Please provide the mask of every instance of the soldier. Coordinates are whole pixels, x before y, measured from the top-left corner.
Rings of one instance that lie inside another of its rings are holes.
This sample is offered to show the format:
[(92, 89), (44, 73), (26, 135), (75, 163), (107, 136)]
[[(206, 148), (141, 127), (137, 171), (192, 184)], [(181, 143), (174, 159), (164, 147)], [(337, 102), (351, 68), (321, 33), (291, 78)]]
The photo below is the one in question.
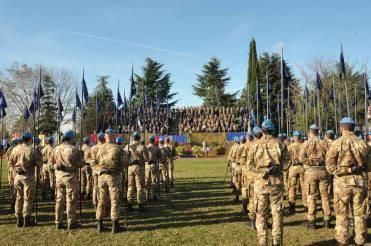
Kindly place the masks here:
[(104, 231), (103, 220), (105, 217), (105, 203), (107, 195), (109, 195), (111, 207), (111, 212), (110, 216), (112, 221), (112, 233), (117, 233), (120, 229), (119, 221), (120, 215), (120, 206), (122, 183), (122, 173), (124, 166), (128, 161), (122, 148), (115, 144), (114, 129), (107, 129), (105, 132), (105, 137), (106, 143), (99, 147), (99, 149), (95, 161), (99, 163), (99, 172), (98, 185), (100, 194), (96, 212), (97, 226), (98, 233)]
[(234, 172), (235, 188), (236, 202), (239, 201), (239, 196), (241, 192), (242, 180), (242, 169), (240, 161), (245, 148), (244, 147), (245, 142), (246, 144), (246, 139), (245, 137), (241, 137), (241, 139), (237, 148), (235, 159), (236, 161), (233, 174)]
[(54, 173), (53, 166), (51, 163), (51, 156), (52, 156), (54, 140), (53, 137), (47, 137), (45, 141), (47, 144), (42, 150), (41, 152), (43, 161), (42, 172), (42, 179), (43, 185), (42, 196), (44, 200), (46, 197), (46, 192), (50, 192), (51, 201), (52, 200), (54, 200), (55, 190), (55, 177)]
[(168, 158), (168, 170), (170, 186), (173, 187), (174, 187), (174, 160), (176, 156), (176, 151), (173, 145), (171, 144), (170, 139), (171, 138), (167, 137), (165, 146), (168, 148), (169, 148), (169, 152), (170, 154)]
[(140, 212), (144, 212), (145, 192), (144, 194), (145, 178), (145, 161), (148, 160), (148, 154), (147, 150), (144, 145), (140, 144), (140, 133), (136, 131), (133, 135), (133, 141), (129, 145), (129, 151), (130, 159), (128, 171), (128, 191), (127, 193), (128, 209), (132, 211), (132, 205), (134, 198), (134, 193), (133, 191), (136, 186), (137, 196), (137, 201)]
[(267, 230), (267, 222), (269, 215), (269, 203), (271, 207), (273, 223), (272, 226), (272, 231), (273, 245), (282, 245), (283, 231), (283, 222), (282, 209), (283, 205), (282, 200), (283, 183), (282, 176), (282, 171), (288, 164), (288, 155), (286, 146), (273, 137), (275, 129), (273, 122), (269, 119), (265, 119), (262, 124), (262, 130), (263, 136), (253, 144), (250, 148), (247, 160), (247, 170), (253, 170), (255, 174), (254, 187), (254, 198), (256, 210), (256, 220), (257, 236), (259, 245), (268, 245)]
[(100, 147), (105, 143), (104, 133), (100, 132), (97, 136), (97, 144), (92, 147), (91, 150), (91, 161), (90, 165), (92, 170), (92, 177), (93, 183), (92, 181), (93, 191), (93, 195), (92, 199), (94, 207), (96, 208), (98, 204), (99, 190), (98, 186), (99, 168), (98, 162), (94, 161), (97, 159), (96, 156), (98, 152)]
[(235, 136), (234, 141), (235, 142), (230, 149), (228, 157), (228, 165), (231, 166), (232, 178), (232, 192), (235, 196), (234, 202), (239, 202), (239, 190), (237, 189), (238, 185), (238, 181), (236, 177), (236, 171), (235, 169), (238, 164), (237, 165), (238, 160), (237, 159), (237, 153), (239, 148), (239, 144), (238, 137), (236, 137)]
[[(288, 172), (287, 170), (283, 170), (283, 174), (284, 190), (284, 199), (285, 201), (287, 197), (286, 194), (288, 191)], [(289, 140), (288, 142), (287, 135), (284, 133), (279, 133), (278, 136), (278, 140), (282, 143), (286, 145), (286, 148), (289, 144)]]
[[(330, 147), (333, 142), (335, 137), (335, 133), (334, 131), (330, 129), (331, 130), (327, 130), (324, 140), (325, 140), (326, 146), (327, 151), (328, 151)], [(333, 198), (333, 175), (329, 174), (329, 180), (328, 193), (330, 198)]]
[(296, 189), (299, 182), (300, 184), (301, 190), (303, 203), (304, 207), (304, 211), (307, 211), (307, 193), (305, 188), (304, 179), (304, 168), (302, 163), (300, 162), (299, 157), (300, 152), (302, 143), (301, 140), (301, 133), (298, 131), (293, 131), (293, 143), (288, 146), (288, 151), (290, 159), (290, 165), (288, 175), (289, 202), (289, 210), (291, 214), (295, 214), (296, 193)]
[(307, 195), (307, 204), (308, 208), (307, 219), (304, 223), (305, 226), (312, 229), (316, 229), (317, 198), (320, 194), (321, 198), (322, 206), (324, 217), (324, 225), (327, 229), (331, 227), (330, 220), (331, 213), (328, 193), (329, 179), (329, 175), (325, 167), (326, 145), (325, 141), (319, 138), (319, 126), (316, 124), (312, 124), (309, 129), (308, 134), (309, 139), (303, 143), (299, 156), (299, 161), (304, 165), (304, 177), (306, 185)]
[(82, 185), (81, 183), (82, 189), (82, 197), (86, 199), (86, 200), (90, 200), (91, 198), (91, 194), (92, 186), (91, 182), (92, 176), (92, 171), (90, 166), (91, 158), (91, 147), (89, 146), (90, 140), (88, 137), (84, 137), (83, 142), (83, 146), (82, 144), (81, 151), (83, 152), (84, 158), (84, 165), (81, 169), (81, 179)]
[(148, 152), (149, 156), (148, 161), (146, 164), (145, 170), (146, 172), (145, 179), (146, 195), (146, 199), (149, 200), (151, 193), (153, 196), (153, 198), (156, 202), (159, 198), (159, 169), (158, 165), (160, 160), (161, 160), (161, 151), (159, 147), (155, 146), (155, 138), (152, 134), (149, 138), (149, 143), (147, 147)]
[(367, 231), (366, 214), (367, 216), (367, 178), (366, 174), (367, 170), (367, 148), (363, 141), (357, 138), (354, 132), (354, 128), (355, 124), (352, 118), (346, 117), (340, 121), (340, 129), (343, 136), (334, 141), (329, 150), (326, 157), (326, 168), (328, 172), (334, 175), (334, 208), (336, 217), (335, 238), (340, 245), (349, 245), (349, 219), (350, 211), (354, 212), (354, 219), (355, 241), (356, 245), (364, 245), (366, 241)]
[(164, 139), (162, 138), (160, 138), (159, 143), (159, 148), (161, 152), (161, 157), (159, 165), (159, 172), (161, 181), (164, 183), (166, 192), (169, 192), (169, 183), (168, 164), (168, 160), (170, 155), (169, 150), (164, 144)]
[(63, 222), (64, 206), (66, 206), (67, 219), (69, 231), (80, 226), (76, 220), (76, 211), (77, 199), (79, 191), (79, 168), (84, 167), (84, 161), (82, 152), (75, 146), (75, 131), (69, 130), (63, 133), (62, 144), (56, 147), (52, 155), (52, 164), (54, 165), (56, 180), (56, 194), (55, 217), (56, 229), (63, 229)]
[(27, 132), (22, 135), (22, 143), (13, 149), (10, 155), (9, 160), (9, 164), (13, 169), (15, 173), (14, 178), (14, 183), (17, 194), (16, 192), (15, 214), (17, 219), (17, 227), (27, 227), (32, 225), (31, 216), (32, 209), (33, 205), (33, 200), (35, 196), (35, 169), (39, 169), (42, 165), (42, 160), (41, 156), (38, 151), (35, 150), (32, 145), (33, 141), (32, 134)]
[[(122, 191), (127, 191), (126, 190), (127, 184), (127, 175), (128, 161), (129, 159), (127, 151), (125, 150), (123, 146), (124, 146), (124, 141), (123, 137), (120, 137), (120, 136), (116, 138), (116, 143), (120, 148), (121, 146), (123, 153), (124, 151), (124, 156), (125, 164), (122, 171)], [(124, 193), (122, 192), (122, 198), (124, 198)]]
[[(43, 147), (39, 144), (41, 144), (41, 141), (39, 137), (34, 137), (33, 141), (34, 147), (34, 148), (38, 153), (39, 156), (42, 156), (42, 152), (41, 152)], [(42, 166), (38, 168), (36, 174), (35, 172), (36, 185), (38, 185), (41, 178), (42, 178), (41, 174), (42, 176)]]
[(11, 211), (14, 212), (16, 196), (16, 192), (14, 184), (14, 178), (15, 174), (14, 169), (10, 164), (9, 166), (10, 161), (10, 157), (13, 150), (21, 141), (18, 139), (13, 139), (12, 142), (11, 147), (7, 150), (6, 154), (6, 158), (8, 163), (8, 180), (10, 195), (11, 204), (10, 207)]
[(368, 196), (369, 202), (368, 200), (369, 212), (369, 218), (371, 214), (371, 132), (368, 132), (366, 142), (367, 140), (368, 154), (367, 162), (368, 164)]

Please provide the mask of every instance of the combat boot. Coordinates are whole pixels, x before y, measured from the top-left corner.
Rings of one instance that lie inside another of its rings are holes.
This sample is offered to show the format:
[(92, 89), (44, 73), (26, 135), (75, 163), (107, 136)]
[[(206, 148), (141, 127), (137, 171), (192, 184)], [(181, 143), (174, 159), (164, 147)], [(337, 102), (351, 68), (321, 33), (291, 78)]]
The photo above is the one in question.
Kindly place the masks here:
[(68, 230), (70, 230), (82, 227), (81, 225), (76, 222), (71, 222), (73, 223), (69, 223), (67, 227)]
[(331, 223), (330, 220), (324, 220), (324, 227), (328, 229), (332, 228), (331, 227)]
[(291, 203), (290, 202), (289, 209), (289, 213), (291, 214), (295, 214), (295, 204)]
[(114, 234), (120, 231), (120, 229), (119, 220), (116, 220), (112, 222), (112, 233)]
[(316, 221), (304, 221), (303, 223), (303, 227), (304, 226), (310, 229), (316, 229), (315, 222)]
[(42, 200), (46, 200), (46, 193), (43, 189), (42, 194)]
[(165, 187), (165, 192), (168, 193), (169, 193), (169, 186), (167, 184)]
[(82, 193), (81, 191), (81, 196), (82, 200), (85, 200), (86, 192), (84, 190)]
[(144, 213), (145, 212), (145, 208), (143, 204), (138, 204), (139, 210), (140, 213)]
[(56, 225), (56, 229), (59, 230), (63, 229), (63, 223), (57, 223)]
[(104, 230), (103, 220), (97, 220), (97, 231), (99, 232), (103, 232)]
[(32, 221), (31, 216), (28, 215), (24, 217), (24, 220), (23, 227), (29, 227), (34, 225)]
[(242, 199), (243, 214), (247, 214), (247, 206), (248, 204), (246, 199)]
[(173, 181), (171, 181), (170, 186), (173, 187), (174, 187), (174, 185)]
[(254, 230), (256, 230), (256, 226), (255, 223), (256, 225), (256, 220), (254, 219), (249, 219), (248, 224), (248, 226)]
[(91, 193), (87, 193), (86, 198), (86, 200), (90, 201), (92, 198)]
[(24, 221), (23, 222), (23, 217), (21, 216), (17, 216), (17, 223), (16, 224), (18, 228), (19, 226), (19, 228), (23, 227)]
[(51, 191), (50, 196), (51, 200), (54, 201), (55, 200), (55, 196), (54, 191)]
[(131, 203), (128, 203), (128, 211), (132, 211), (133, 209), (133, 207)]
[(13, 203), (15, 202), (11, 203), (10, 207), (11, 213), (14, 213), (15, 211), (15, 203)]

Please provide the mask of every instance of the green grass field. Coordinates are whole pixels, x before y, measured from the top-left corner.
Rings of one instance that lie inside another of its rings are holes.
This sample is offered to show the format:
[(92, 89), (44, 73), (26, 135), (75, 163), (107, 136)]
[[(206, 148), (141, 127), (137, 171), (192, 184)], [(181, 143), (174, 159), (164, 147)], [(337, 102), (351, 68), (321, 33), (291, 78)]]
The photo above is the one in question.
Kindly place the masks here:
[[(176, 179), (175, 188), (169, 193), (161, 192), (161, 201), (150, 203), (146, 214), (139, 214), (136, 210), (128, 214), (128, 231), (113, 235), (109, 232), (98, 234), (95, 228), (95, 215), (92, 205), (88, 202), (83, 202), (83, 213), (82, 218), (83, 228), (71, 231), (64, 230), (56, 231), (54, 223), (54, 202), (42, 202), (39, 207), (39, 221), (38, 226), (25, 229), (16, 228), (14, 215), (10, 214), (8, 203), (9, 199), (7, 187), (3, 185), (1, 190), (0, 219), (0, 239), (1, 245), (96, 245), (100, 244), (115, 245), (256, 245), (255, 231), (248, 228), (246, 221), (246, 217), (241, 214), (241, 205), (233, 203), (230, 188), (223, 181), (226, 165), (225, 159), (181, 159), (176, 161), (175, 173)], [(304, 218), (304, 213), (297, 213), (296, 216), (284, 217), (284, 239), (285, 245), (334, 245), (333, 230), (319, 229), (314, 231), (305, 229), (300, 225)], [(5, 184), (6, 173), (3, 169), (3, 184)], [(106, 224), (111, 223), (107, 219)]]

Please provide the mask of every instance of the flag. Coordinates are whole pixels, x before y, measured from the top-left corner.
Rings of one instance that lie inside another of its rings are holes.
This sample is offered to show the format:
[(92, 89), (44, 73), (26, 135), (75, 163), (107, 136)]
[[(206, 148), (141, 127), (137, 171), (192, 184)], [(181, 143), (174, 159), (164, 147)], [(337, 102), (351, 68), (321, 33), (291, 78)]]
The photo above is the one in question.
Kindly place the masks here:
[(290, 79), (291, 81), (291, 77), (290, 75), (286, 64), (284, 60), (283, 61), (283, 77), (285, 85), (286, 88), (288, 86)]
[(136, 83), (134, 79), (133, 66), (132, 68), (131, 79), (130, 83), (131, 81), (130, 86), (130, 95), (129, 99), (131, 100), (134, 95), (135, 97), (136, 91)]
[(96, 106), (95, 104), (96, 108), (95, 106), (96, 113), (99, 113), (102, 109), (102, 107), (99, 101), (97, 95), (96, 98)]
[(334, 86), (335, 85), (331, 84), (330, 95), (329, 96), (329, 100), (335, 100), (335, 95)]
[(74, 111), (73, 111), (71, 119), (74, 124), (76, 123), (76, 111), (74, 108)]
[(256, 125), (256, 120), (255, 116), (254, 111), (251, 111), (250, 118), (250, 128), (253, 129)]
[(41, 71), (41, 67), (40, 70), (40, 74), (39, 83), (37, 89), (38, 94), (39, 98), (43, 97), (44, 96), (44, 92), (42, 86), (42, 80)]
[(25, 121), (26, 120), (27, 121), (28, 120), (30, 116), (30, 112), (27, 106), (25, 106), (23, 117)]
[(64, 110), (60, 96), (60, 93), (59, 93), (57, 105), (58, 110), (58, 114), (60, 122), (62, 121), (63, 117), (62, 113)]
[(76, 89), (75, 98), (76, 104), (76, 108), (79, 108), (81, 111), (81, 102), (77, 91), (77, 87)]
[(366, 92), (368, 97), (368, 100), (371, 100), (371, 93), (369, 89), (369, 87), (367, 75), (368, 74), (364, 73), (363, 76), (365, 87)]
[(341, 80), (342, 78), (346, 79), (346, 71), (344, 57), (342, 44), (341, 47), (340, 59), (339, 66), (339, 76)]
[(88, 103), (89, 99), (89, 95), (86, 83), (84, 76), (84, 71), (83, 69), (82, 84), (82, 98), (84, 99), (85, 105)]
[(316, 76), (316, 86), (317, 90), (321, 90), (323, 86), (322, 80), (320, 75), (317, 71)]
[(29, 112), (33, 114), (36, 112), (35, 104), (34, 103), (34, 99), (33, 101), (32, 99), (31, 104), (29, 108)]
[(118, 86), (117, 95), (117, 107), (119, 110), (124, 103), (121, 96), (119, 88), (119, 84)]
[(34, 108), (36, 112), (39, 108), (40, 102), (40, 97), (39, 99), (38, 94), (36, 89), (35, 87), (33, 98)]
[(314, 93), (312, 96), (311, 106), (314, 107), (316, 106), (316, 97)]
[(0, 108), (6, 108), (8, 107), (7, 102), (5, 98), (5, 96), (2, 90), (0, 90)]
[(303, 99), (307, 101), (308, 103), (309, 99), (309, 91), (307, 85), (304, 90)]
[(123, 109), (126, 110), (128, 109), (128, 99), (127, 101), (125, 90), (124, 91), (124, 102)]

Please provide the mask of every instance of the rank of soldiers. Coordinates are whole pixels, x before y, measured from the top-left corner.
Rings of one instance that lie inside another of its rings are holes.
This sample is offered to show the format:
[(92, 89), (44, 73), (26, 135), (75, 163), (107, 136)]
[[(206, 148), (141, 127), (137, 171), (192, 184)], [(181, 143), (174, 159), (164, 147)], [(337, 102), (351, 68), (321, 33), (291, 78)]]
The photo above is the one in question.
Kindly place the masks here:
[(332, 228), (331, 220), (332, 211), (330, 203), (332, 198), (333, 208), (336, 219), (335, 232), (335, 238), (339, 245), (347, 245), (351, 243), (349, 230), (352, 223), (355, 245), (365, 245), (367, 233), (367, 221), (369, 207), (368, 194), (371, 188), (371, 133), (365, 143), (359, 136), (359, 132), (355, 132), (355, 121), (347, 116), (340, 121), (341, 131), (341, 137), (335, 140), (335, 131), (327, 130), (324, 140), (319, 137), (319, 125), (314, 124), (309, 127), (306, 141), (303, 141), (303, 135), (298, 131), (293, 131), (293, 137), (289, 140), (284, 134), (279, 134), (277, 138), (273, 137), (276, 128), (270, 119), (265, 119), (261, 127), (254, 127), (252, 134), (247, 134), (247, 139), (235, 139), (235, 144), (231, 147), (228, 158), (228, 168), (231, 167), (232, 175), (231, 185), (235, 196), (234, 200), (238, 202), (241, 194), (243, 211), (248, 217), (249, 225), (256, 230), (258, 245), (268, 245), (268, 220), (271, 212), (272, 218), (272, 235), (273, 245), (283, 245), (284, 190), (288, 193), (288, 214), (294, 214), (296, 210), (297, 191), (300, 183), (301, 198), (306, 218), (303, 224), (306, 228), (317, 229), (317, 199), (320, 198), (323, 212), (323, 227)]
[[(126, 224), (126, 212), (132, 210), (136, 195), (136, 201), (140, 212), (144, 212), (147, 202), (152, 199), (157, 201), (160, 197), (161, 183), (167, 193), (174, 183), (174, 166), (175, 150), (169, 139), (159, 138), (159, 146), (155, 145), (155, 136), (150, 136), (149, 145), (145, 146), (141, 138), (140, 133), (136, 132), (132, 135), (132, 140), (125, 147), (123, 137), (115, 137), (114, 129), (108, 129), (104, 132), (97, 135), (97, 143), (91, 147), (89, 138), (84, 138), (81, 148), (76, 144), (76, 136), (74, 131), (66, 131), (61, 138), (61, 144), (54, 148), (54, 140), (51, 136), (45, 140), (47, 145), (42, 149), (39, 138), (33, 138), (32, 134), (27, 132), (23, 134), (21, 139), (13, 140), (11, 147), (7, 150), (8, 170), (8, 178), (11, 196), (11, 208), (15, 214), (17, 227), (28, 227), (35, 224), (37, 217), (37, 187), (40, 180), (43, 199), (55, 200), (55, 223), (57, 229), (65, 229), (64, 212), (67, 216), (67, 229), (72, 229), (82, 226), (77, 220), (76, 213), (77, 206), (80, 198), (80, 217), (82, 207), (81, 200), (91, 200), (96, 210), (97, 229), (100, 233), (105, 230), (103, 222), (105, 217), (106, 207), (110, 206), (110, 216), (112, 223), (112, 233), (116, 233), (125, 228), (119, 225), (121, 200), (125, 200), (125, 226)], [(34, 209), (36, 214), (35, 219), (31, 216)]]

